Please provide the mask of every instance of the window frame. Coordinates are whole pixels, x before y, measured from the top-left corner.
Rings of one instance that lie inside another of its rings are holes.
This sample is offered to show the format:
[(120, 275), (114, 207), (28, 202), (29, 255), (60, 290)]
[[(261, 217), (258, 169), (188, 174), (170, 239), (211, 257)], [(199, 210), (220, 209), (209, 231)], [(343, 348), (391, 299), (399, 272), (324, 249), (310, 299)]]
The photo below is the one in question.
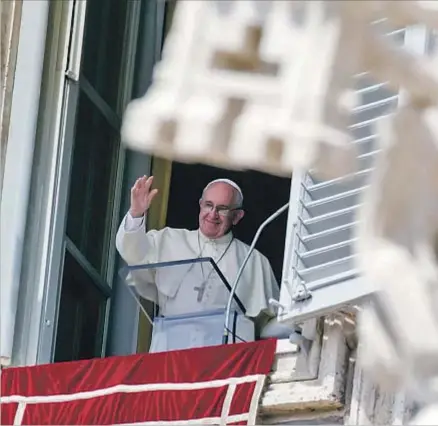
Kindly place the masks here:
[[(69, 130), (70, 123), (64, 123), (61, 113), (66, 97), (72, 90), (64, 85), (64, 71), (67, 67), (68, 49), (73, 12), (73, 2), (57, 2), (50, 3), (43, 74), (41, 78), (41, 90), (38, 114), (37, 134), (33, 161), (26, 229), (24, 240), (27, 248), (23, 254), (19, 296), (16, 316), (17, 318), (12, 359), (12, 365), (31, 365), (38, 362), (41, 343), (43, 339), (43, 327), (51, 328), (53, 324), (45, 314), (51, 309), (50, 300), (47, 300), (47, 292), (57, 291), (49, 283), (55, 265), (59, 264), (59, 250), (53, 250), (53, 243), (59, 224), (56, 219), (62, 215), (63, 193), (58, 190), (62, 172), (58, 165), (59, 160), (64, 154), (65, 147), (59, 134)], [(43, 357), (42, 362), (46, 361)]]
[[(41, 99), (38, 111), (38, 124), (36, 146), (33, 160), (29, 207), (27, 212), (25, 241), (26, 249), (22, 259), (22, 272), (17, 310), (17, 321), (12, 360), (12, 365), (29, 365), (53, 362), (64, 253), (68, 245), (65, 234), (72, 151), (78, 98), (83, 41), (87, 0), (70, 1), (50, 3), (44, 68), (41, 80)], [(138, 27), (140, 2), (129, 2), (125, 37), (130, 46), (124, 49), (126, 72), (122, 72), (121, 91), (118, 101), (122, 112), (131, 97), (132, 78), (135, 61), (134, 54)], [(123, 176), (125, 165), (125, 147), (120, 143), (116, 171), (116, 189), (113, 195), (114, 199), (108, 238), (109, 256), (103, 280), (110, 289), (114, 279), (116, 252), (114, 238), (118, 224), (121, 199), (124, 188)], [(105, 352), (108, 330), (110, 303), (106, 303), (102, 356)], [(104, 106), (100, 105), (104, 112), (108, 113)]]
[(21, 320), (18, 313), (20, 301), (22, 266), (27, 250), (26, 239), (27, 212), (31, 204), (29, 193), (32, 181), (31, 171), (34, 151), (36, 147), (35, 139), (38, 132), (38, 108), (40, 101), (40, 83), (44, 65), (43, 61), (49, 11), (49, 1), (24, 2), (11, 10), (11, 25), (18, 25), (10, 41), (11, 52), (15, 55), (15, 70), (8, 70), (13, 73), (13, 83), (11, 88), (8, 119), (5, 123), (7, 130), (7, 144), (2, 161), (1, 192), (1, 320), (1, 362), (7, 365), (14, 362), (15, 342), (20, 339), (19, 329)]
[[(97, 289), (106, 298), (104, 302), (103, 326), (101, 330), (100, 356), (105, 356), (107, 344), (110, 312), (112, 303), (114, 274), (115, 252), (115, 245), (114, 238), (118, 225), (116, 221), (121, 198), (120, 183), (123, 179), (125, 160), (125, 150), (119, 139), (116, 152), (117, 161), (111, 170), (111, 181), (115, 183), (115, 192), (109, 195), (111, 209), (106, 218), (105, 233), (103, 246), (107, 251), (106, 260), (103, 264), (101, 269), (97, 270), (85, 257), (79, 248), (71, 241), (66, 232), (66, 223), (69, 208), (68, 204), (71, 176), (71, 155), (76, 136), (75, 131), (77, 116), (77, 110), (80, 95), (85, 96), (97, 111), (104, 118), (109, 129), (120, 135), (122, 112), (130, 98), (134, 60), (128, 60), (126, 56), (133, 56), (135, 49), (140, 18), (138, 13), (141, 3), (128, 1), (124, 34), (124, 44), (122, 66), (119, 83), (119, 91), (117, 97), (117, 104), (111, 107), (86, 78), (82, 71), (82, 64), (70, 64), (76, 68), (76, 79), (73, 83), (77, 91), (69, 107), (64, 110), (67, 120), (73, 121), (72, 132), (66, 135), (65, 141), (69, 145), (70, 153), (68, 159), (64, 158), (61, 168), (70, 170), (63, 183), (64, 187), (64, 192), (68, 194), (64, 207), (62, 233), (58, 232), (58, 241), (61, 240), (61, 250), (62, 256), (57, 275), (52, 281), (58, 293), (55, 301), (51, 293), (48, 297), (52, 302), (53, 308), (50, 313), (53, 330), (42, 334), (46, 341), (42, 352), (43, 361), (39, 357), (38, 362), (51, 362), (54, 358), (56, 346), (56, 338), (61, 295), (60, 289), (62, 285), (64, 264), (64, 256), (67, 251), (80, 264), (84, 271), (92, 280)], [(82, 30), (78, 33), (71, 49), (80, 43), (81, 47), (85, 39), (85, 27), (86, 11), (81, 0), (77, 1), (81, 4), (79, 20)], [(75, 50), (77, 54), (76, 60), (81, 62), (83, 55)], [(72, 74), (66, 72), (67, 77)]]

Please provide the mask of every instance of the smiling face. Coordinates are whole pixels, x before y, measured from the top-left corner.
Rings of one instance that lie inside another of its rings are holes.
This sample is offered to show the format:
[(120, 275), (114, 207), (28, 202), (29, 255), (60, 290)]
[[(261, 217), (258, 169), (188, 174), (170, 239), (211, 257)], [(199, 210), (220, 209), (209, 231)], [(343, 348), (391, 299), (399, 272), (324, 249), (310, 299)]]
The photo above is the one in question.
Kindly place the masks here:
[(207, 237), (211, 239), (216, 239), (221, 237), (229, 231), (232, 225), (236, 225), (242, 218), (244, 214), (243, 210), (236, 209), (240, 206), (236, 203), (238, 199), (238, 194), (235, 188), (228, 184), (223, 182), (217, 182), (208, 187), (204, 192), (200, 202), (199, 227), (202, 233)]

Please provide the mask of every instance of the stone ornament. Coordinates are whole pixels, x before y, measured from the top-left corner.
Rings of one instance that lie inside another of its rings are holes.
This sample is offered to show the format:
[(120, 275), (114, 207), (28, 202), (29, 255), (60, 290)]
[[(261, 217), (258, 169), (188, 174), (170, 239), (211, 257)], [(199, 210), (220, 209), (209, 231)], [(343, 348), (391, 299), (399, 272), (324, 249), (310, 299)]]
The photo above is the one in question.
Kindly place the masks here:
[(433, 392), (438, 398), (438, 386), (434, 381), (438, 376), (438, 269), (437, 260), (438, 250), (438, 108), (418, 108), (410, 103), (397, 110), (392, 117), (381, 121), (380, 132), (382, 150), (377, 159), (369, 189), (364, 193), (363, 206), (359, 212), (357, 232), (357, 248), (359, 265), (365, 280), (375, 292), (374, 302), (364, 308), (359, 325), (362, 350), (362, 363), (374, 376), (381, 385), (393, 391), (402, 386), (415, 391), (418, 398), (424, 399), (427, 392)]
[(416, 24), (422, 17), (436, 24), (427, 1), (422, 5), (407, 1), (396, 5), (390, 1), (330, 1), (294, 2), (249, 0), (244, 2), (217, 0), (206, 2), (186, 0), (178, 3), (172, 28), (166, 41), (161, 62), (156, 66), (152, 85), (144, 97), (131, 102), (125, 114), (122, 130), (122, 140), (132, 149), (188, 162), (200, 162), (228, 168), (249, 168), (280, 175), (290, 175), (293, 169), (309, 169), (321, 178), (334, 178), (353, 172), (355, 154), (348, 130), (349, 114), (357, 103), (353, 94), (353, 76), (365, 68), (397, 89), (402, 85), (422, 97), (437, 97), (438, 89), (434, 76), (415, 61), (410, 61), (407, 53), (396, 49), (372, 31), (370, 22), (386, 16), (396, 25)]
[(143, 98), (134, 101), (129, 105), (124, 118), (122, 138), (130, 148), (184, 161), (200, 162), (231, 168), (252, 168), (277, 174), (290, 175), (292, 169), (315, 167), (325, 178), (335, 177), (353, 171), (355, 153), (347, 131), (349, 108), (353, 106), (349, 94), (354, 75), (361, 67), (358, 54), (349, 55), (350, 50), (360, 52), (361, 37), (355, 37), (354, 24), (334, 13), (331, 3), (321, 1), (305, 2), (270, 2), (256, 1), (234, 2), (212, 1), (208, 2), (181, 1), (175, 13), (174, 23), (165, 45), (162, 60), (156, 67), (152, 86)]

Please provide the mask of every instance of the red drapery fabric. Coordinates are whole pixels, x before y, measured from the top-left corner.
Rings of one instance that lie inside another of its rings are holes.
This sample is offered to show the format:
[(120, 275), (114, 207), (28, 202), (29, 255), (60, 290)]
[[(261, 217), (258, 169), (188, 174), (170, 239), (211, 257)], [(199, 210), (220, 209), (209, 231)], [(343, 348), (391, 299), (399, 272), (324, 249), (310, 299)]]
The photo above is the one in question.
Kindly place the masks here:
[(233, 425), (255, 423), (257, 410), (265, 378), (272, 368), (276, 345), (275, 338), (264, 341), (215, 346), (159, 353), (135, 355), (24, 367), (2, 369), (1, 375), (1, 425), (24, 424), (88, 425), (133, 424), (154, 425), (216, 424)]

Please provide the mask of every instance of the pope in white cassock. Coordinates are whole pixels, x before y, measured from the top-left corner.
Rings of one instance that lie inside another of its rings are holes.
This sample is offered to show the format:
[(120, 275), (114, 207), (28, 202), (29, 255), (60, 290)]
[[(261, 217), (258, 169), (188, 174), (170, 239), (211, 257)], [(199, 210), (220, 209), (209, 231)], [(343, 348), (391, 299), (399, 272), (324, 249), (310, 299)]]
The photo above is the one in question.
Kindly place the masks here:
[[(145, 232), (145, 215), (158, 190), (151, 189), (153, 178), (144, 176), (137, 180), (131, 190), (131, 205), (119, 228), (116, 239), (116, 246), (121, 256), (128, 265), (137, 265), (209, 257), (214, 260), (229, 283), (232, 284), (249, 249), (247, 245), (233, 236), (232, 229), (244, 217), (242, 191), (232, 180), (220, 179), (211, 182), (205, 187), (200, 200), (199, 229), (193, 230), (167, 228)], [(155, 319), (150, 352), (216, 344), (221, 342), (225, 308), (229, 297), (229, 291), (212, 268), (195, 267), (187, 264), (183, 272), (180, 268), (164, 268), (132, 275), (130, 284), (134, 284), (143, 297), (158, 304), (159, 316)], [(278, 300), (279, 288), (268, 259), (255, 249), (241, 276), (236, 293), (246, 310), (246, 315), (236, 313), (240, 311), (234, 301), (233, 310), (235, 317), (235, 334), (243, 341), (253, 340), (274, 316), (269, 304), (270, 297)]]

